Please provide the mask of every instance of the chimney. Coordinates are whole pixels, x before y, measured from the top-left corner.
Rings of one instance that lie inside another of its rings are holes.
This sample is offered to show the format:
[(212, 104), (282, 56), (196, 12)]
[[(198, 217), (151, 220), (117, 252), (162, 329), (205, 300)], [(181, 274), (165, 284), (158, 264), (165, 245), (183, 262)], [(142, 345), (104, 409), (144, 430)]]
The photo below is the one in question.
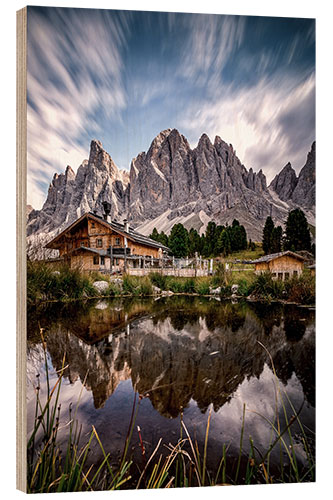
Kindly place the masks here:
[(124, 219), (124, 228), (127, 233), (129, 233), (129, 223), (127, 219)]
[(104, 210), (104, 212), (103, 216), (104, 220), (105, 220), (110, 223), (111, 222), (111, 218), (110, 214), (111, 210), (111, 204), (109, 202), (105, 201), (103, 201), (102, 203)]

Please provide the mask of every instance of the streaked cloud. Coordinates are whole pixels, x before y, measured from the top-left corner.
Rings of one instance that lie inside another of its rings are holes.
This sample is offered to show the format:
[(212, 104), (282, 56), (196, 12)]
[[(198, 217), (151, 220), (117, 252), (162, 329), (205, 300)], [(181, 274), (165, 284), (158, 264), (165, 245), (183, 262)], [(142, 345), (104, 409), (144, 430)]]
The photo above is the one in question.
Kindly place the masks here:
[(40, 207), (45, 199), (45, 190), (41, 186), (41, 180), (48, 178), (49, 182), (56, 171), (63, 171), (69, 163), (75, 170), (87, 156), (90, 139), (99, 134), (102, 129), (98, 119), (102, 114), (108, 117), (115, 116), (121, 119), (121, 110), (126, 106), (126, 96), (122, 79), (123, 65), (121, 50), (126, 43), (127, 17), (118, 19), (117, 23), (108, 16), (104, 16), (101, 11), (81, 11), (81, 15), (77, 15), (77, 11), (70, 9), (53, 9), (52, 18), (48, 18), (49, 10), (33, 10), (29, 12), (28, 87), (28, 202), (35, 207)]
[(47, 187), (55, 172), (63, 172), (69, 163), (75, 171), (88, 154), (91, 138), (98, 138), (120, 168), (129, 168), (131, 159), (143, 150), (147, 150), (153, 138), (163, 129), (177, 127), (195, 147), (201, 134), (205, 132), (214, 140), (216, 134), (231, 143), (247, 168), (262, 169), (270, 180), (289, 160), (298, 171), (303, 165), (315, 133), (314, 20), (188, 14), (29, 7), (28, 54), (28, 202), (36, 208), (41, 208), (47, 192)]

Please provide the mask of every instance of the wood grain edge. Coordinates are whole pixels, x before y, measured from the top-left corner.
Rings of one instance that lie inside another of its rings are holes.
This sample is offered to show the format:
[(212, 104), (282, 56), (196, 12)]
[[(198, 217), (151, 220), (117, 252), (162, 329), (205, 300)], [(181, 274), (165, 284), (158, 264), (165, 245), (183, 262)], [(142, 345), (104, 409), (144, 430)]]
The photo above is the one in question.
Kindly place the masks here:
[(27, 482), (26, 475), (27, 470), (26, 435), (27, 430), (26, 403), (26, 283), (26, 209), (27, 169), (27, 7), (16, 12), (16, 104), (16, 236), (16, 281), (17, 291), (16, 314), (16, 442), (16, 488), (26, 493)]

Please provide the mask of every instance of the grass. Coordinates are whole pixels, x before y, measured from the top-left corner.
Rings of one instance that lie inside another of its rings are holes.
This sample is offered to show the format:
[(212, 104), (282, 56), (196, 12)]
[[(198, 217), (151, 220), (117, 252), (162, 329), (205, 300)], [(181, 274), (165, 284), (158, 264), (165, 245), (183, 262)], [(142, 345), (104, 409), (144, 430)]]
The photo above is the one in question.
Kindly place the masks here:
[[(120, 489), (123, 484), (130, 480), (129, 469), (131, 465), (124, 454), (117, 470), (111, 467), (110, 455), (106, 454), (94, 425), (84, 445), (80, 447), (80, 436), (81, 432), (77, 417), (77, 413), (85, 381), (84, 381), (74, 413), (70, 405), (68, 422), (64, 426), (68, 428), (68, 438), (64, 455), (59, 439), (61, 407), (59, 400), (63, 375), (66, 368), (64, 357), (61, 369), (58, 373), (58, 379), (51, 390), (50, 385), (49, 371), (46, 346), (42, 330), (41, 331), (42, 343), (43, 347), (47, 388), (46, 401), (42, 403), (40, 395), (40, 386), (35, 387), (36, 399), (34, 426), (27, 445), (27, 493), (36, 493), (66, 492)], [(87, 458), (93, 441), (97, 441), (104, 458), (97, 470), (93, 470), (93, 466), (87, 467)]]
[(248, 292), (254, 298), (269, 301), (277, 299), (282, 299), (291, 302), (307, 305), (315, 304), (315, 277), (305, 270), (300, 277), (293, 277), (289, 280), (286, 281), (274, 280), (270, 273), (264, 273), (257, 275), (249, 287)]
[[(28, 453), (27, 482), (29, 493), (108, 490), (128, 488), (141, 488), (150, 489), (215, 485), (220, 484), (242, 484), (308, 482), (315, 480), (315, 464), (312, 450), (300, 418), (302, 407), (297, 410), (284, 389), (279, 382), (271, 356), (263, 344), (259, 343), (266, 352), (272, 367), (276, 408), (273, 420), (243, 405), (238, 457), (230, 456), (228, 445), (224, 443), (221, 448), (221, 457), (214, 470), (208, 468), (209, 454), (209, 436), (212, 414), (212, 407), (208, 414), (203, 447), (190, 434), (184, 422), (182, 413), (180, 417), (180, 430), (177, 442), (165, 444), (161, 450), (162, 440), (161, 438), (148, 459), (145, 455), (145, 451), (140, 428), (138, 427), (138, 444), (141, 449), (143, 460), (142, 464), (134, 463), (129, 455), (129, 444), (134, 437), (135, 423), (143, 396), (135, 394), (128, 430), (124, 443), (123, 452), (117, 466), (111, 464), (113, 459), (104, 447), (94, 426), (82, 444), (80, 427), (77, 417), (83, 385), (74, 410), (70, 407), (68, 421), (61, 425), (61, 407), (59, 403), (62, 381), (66, 367), (64, 359), (56, 381), (51, 389), (50, 382), (46, 342), (41, 331), (45, 365), (47, 393), (43, 404), (40, 395), (40, 387), (36, 386), (36, 404), (34, 426), (28, 441), (27, 449)], [(271, 431), (271, 439), (267, 449), (263, 451), (256, 446), (251, 437), (245, 435), (245, 422), (247, 413), (254, 413), (268, 425)], [(302, 466), (297, 459), (295, 440), (291, 431), (292, 425), (297, 427), (298, 440), (301, 444), (306, 455), (306, 463)], [(93, 442), (97, 444), (103, 458), (100, 463), (89, 465), (88, 458)], [(59, 433), (61, 427), (67, 429), (68, 436), (64, 454), (60, 444)], [(280, 465), (271, 465), (271, 455), (275, 448), (279, 448), (282, 459)], [(246, 454), (244, 444), (248, 439), (250, 452)]]
[[(45, 301), (63, 301), (103, 296), (110, 297), (128, 295), (136, 297), (154, 295), (154, 287), (179, 294), (189, 294), (210, 295), (212, 289), (221, 288), (220, 296), (226, 298), (231, 296), (231, 286), (236, 283), (238, 287), (237, 295), (266, 301), (277, 300), (285, 300), (306, 305), (315, 304), (315, 278), (305, 270), (301, 277), (294, 277), (286, 282), (274, 280), (269, 273), (258, 275), (254, 273), (253, 269), (236, 271), (232, 269), (226, 271), (222, 264), (218, 264), (213, 276), (187, 278), (187, 277), (166, 276), (153, 272), (146, 276), (132, 276), (127, 274), (123, 275), (121, 284), (117, 283), (108, 276), (97, 273), (82, 273), (76, 269), (72, 269), (64, 265), (55, 270), (42, 262), (28, 262), (27, 269), (27, 304), (31, 305)], [(100, 295), (92, 284), (97, 280), (103, 280), (108, 282), (108, 289)]]
[(43, 262), (33, 261), (28, 261), (27, 266), (27, 300), (28, 304), (33, 304), (40, 301), (77, 299), (79, 298), (96, 296), (96, 291), (92, 285), (93, 281), (89, 275), (81, 273), (78, 269), (72, 269), (64, 264), (56, 269), (52, 268)]

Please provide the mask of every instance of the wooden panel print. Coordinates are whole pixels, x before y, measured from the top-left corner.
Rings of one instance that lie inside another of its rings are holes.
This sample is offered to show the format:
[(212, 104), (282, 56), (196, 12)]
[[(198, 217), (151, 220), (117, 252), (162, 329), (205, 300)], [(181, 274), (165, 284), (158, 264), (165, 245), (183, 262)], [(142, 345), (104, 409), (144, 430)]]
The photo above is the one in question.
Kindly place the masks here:
[(18, 187), (17, 488), (32, 493), (199, 487), (222, 485), (254, 485), (315, 482), (315, 161), (315, 19), (300, 18), (63, 8), (30, 6), (17, 13), (17, 96), (18, 112), (17, 149)]

